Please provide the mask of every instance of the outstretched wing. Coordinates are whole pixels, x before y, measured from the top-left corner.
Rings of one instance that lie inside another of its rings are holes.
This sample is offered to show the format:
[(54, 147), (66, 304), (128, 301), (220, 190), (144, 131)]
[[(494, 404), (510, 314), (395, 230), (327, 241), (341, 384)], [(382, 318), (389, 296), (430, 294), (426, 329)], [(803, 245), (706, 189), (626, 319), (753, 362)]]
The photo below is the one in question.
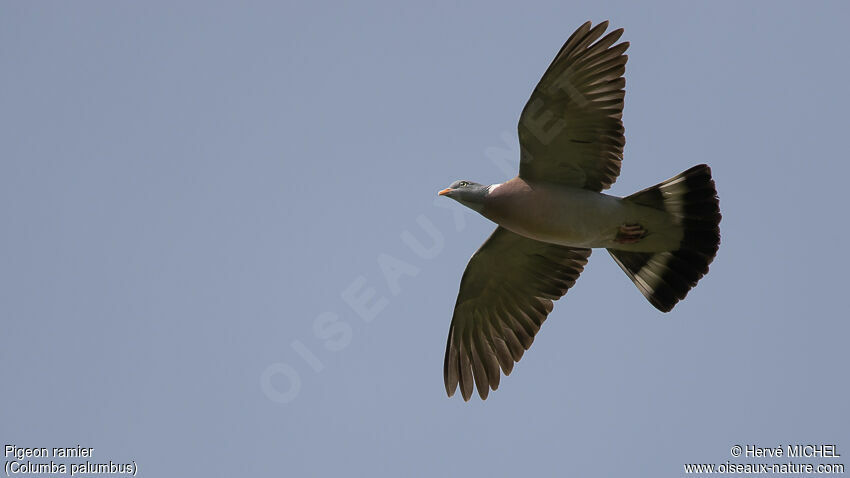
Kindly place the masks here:
[(615, 30), (600, 39), (609, 24), (605, 21), (592, 28), (590, 22), (585, 23), (571, 35), (554, 59), (533, 92), (520, 117), (518, 128), (521, 152), (520, 177), (527, 180), (552, 182), (597, 191), (609, 188), (619, 175), (625, 142), (622, 120), (625, 81), (623, 77), (627, 57), (624, 53), (630, 44), (625, 42), (614, 45), (623, 33), (622, 29)]
[(508, 376), (514, 365), (531, 345), (537, 332), (553, 307), (553, 302), (563, 296), (575, 282), (582, 271), (591, 253), (591, 249), (575, 248), (540, 242), (516, 234), (499, 226), (471, 258), (463, 275), (449, 333), (444, 366), (444, 379), (448, 395), (452, 397), (459, 383), (464, 400), (469, 400), (473, 390), (473, 378), (482, 399), (486, 399), (490, 389), (497, 390), (500, 378), (500, 368)]

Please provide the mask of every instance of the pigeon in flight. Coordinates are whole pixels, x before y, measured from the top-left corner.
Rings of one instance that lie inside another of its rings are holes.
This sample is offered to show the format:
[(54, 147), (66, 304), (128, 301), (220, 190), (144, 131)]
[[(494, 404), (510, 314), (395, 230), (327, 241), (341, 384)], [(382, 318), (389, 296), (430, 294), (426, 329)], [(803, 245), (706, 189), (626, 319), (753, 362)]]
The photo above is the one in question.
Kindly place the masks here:
[(590, 22), (581, 25), (566, 41), (532, 93), (519, 119), (520, 164), (518, 176), (503, 183), (486, 186), (469, 181), (456, 181), (438, 194), (455, 200), (496, 223), (496, 229), (471, 258), (462, 277), (450, 327), (444, 365), (444, 384), (450, 397), (459, 386), (464, 400), (470, 400), (475, 385), (482, 400), (499, 387), (501, 371), (507, 376), (528, 348), (553, 306), (577, 280), (594, 248), (605, 248), (651, 304), (662, 312), (669, 312), (707, 272), (720, 244), (720, 205), (708, 165), (697, 165), (659, 184), (623, 198), (604, 194), (619, 175), (625, 142), (622, 120), (628, 42), (616, 43), (624, 31), (620, 28), (602, 36), (608, 26), (607, 20), (593, 27)]

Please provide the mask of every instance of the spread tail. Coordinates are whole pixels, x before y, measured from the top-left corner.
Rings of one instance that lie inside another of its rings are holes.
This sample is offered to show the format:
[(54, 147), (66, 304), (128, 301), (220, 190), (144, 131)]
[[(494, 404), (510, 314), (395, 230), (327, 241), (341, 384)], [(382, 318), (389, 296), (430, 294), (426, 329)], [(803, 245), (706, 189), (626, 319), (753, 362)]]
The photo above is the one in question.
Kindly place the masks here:
[(682, 227), (684, 233), (678, 249), (664, 252), (630, 252), (621, 250), (607, 249), (615, 260), (653, 306), (664, 312), (670, 311), (707, 272), (719, 246), (720, 238), (719, 224), (721, 219), (719, 202), (709, 166), (702, 164), (693, 167), (670, 179), (624, 198), (631, 202), (669, 212)]

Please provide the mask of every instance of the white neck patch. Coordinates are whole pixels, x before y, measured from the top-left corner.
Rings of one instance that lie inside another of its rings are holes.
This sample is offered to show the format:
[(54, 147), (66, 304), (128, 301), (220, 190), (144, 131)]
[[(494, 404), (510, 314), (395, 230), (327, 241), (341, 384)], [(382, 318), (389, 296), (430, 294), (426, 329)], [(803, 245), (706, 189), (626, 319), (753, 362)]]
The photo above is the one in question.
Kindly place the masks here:
[(502, 185), (502, 183), (498, 184), (494, 184), (489, 186), (488, 189), (488, 194), (493, 192), (496, 189)]

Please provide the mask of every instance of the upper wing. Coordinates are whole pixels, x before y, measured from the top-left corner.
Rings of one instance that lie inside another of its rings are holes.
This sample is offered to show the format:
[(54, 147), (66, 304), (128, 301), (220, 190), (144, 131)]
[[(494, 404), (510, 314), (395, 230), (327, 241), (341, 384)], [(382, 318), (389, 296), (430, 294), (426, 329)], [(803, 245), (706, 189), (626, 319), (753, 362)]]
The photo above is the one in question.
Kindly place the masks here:
[(473, 388), (473, 378), (482, 399), (486, 399), (490, 388), (496, 390), (499, 384), (500, 366), (506, 375), (510, 374), (514, 364), (532, 344), (535, 335), (553, 307), (553, 301), (562, 297), (578, 278), (591, 253), (590, 249), (575, 248), (539, 242), (516, 234), (499, 226), (471, 258), (463, 275), (449, 333), (444, 366), (444, 379), (448, 395), (452, 397), (459, 383), (464, 400), (470, 400)]
[(520, 177), (527, 180), (553, 182), (598, 191), (609, 188), (619, 174), (625, 140), (623, 134), (622, 116), (625, 81), (623, 77), (627, 57), (624, 53), (629, 45), (628, 41), (613, 45), (623, 33), (622, 29), (615, 30), (597, 41), (609, 25), (606, 21), (591, 29), (591, 22), (585, 23), (571, 35), (554, 59), (533, 92), (520, 117), (518, 130), (521, 152)]

